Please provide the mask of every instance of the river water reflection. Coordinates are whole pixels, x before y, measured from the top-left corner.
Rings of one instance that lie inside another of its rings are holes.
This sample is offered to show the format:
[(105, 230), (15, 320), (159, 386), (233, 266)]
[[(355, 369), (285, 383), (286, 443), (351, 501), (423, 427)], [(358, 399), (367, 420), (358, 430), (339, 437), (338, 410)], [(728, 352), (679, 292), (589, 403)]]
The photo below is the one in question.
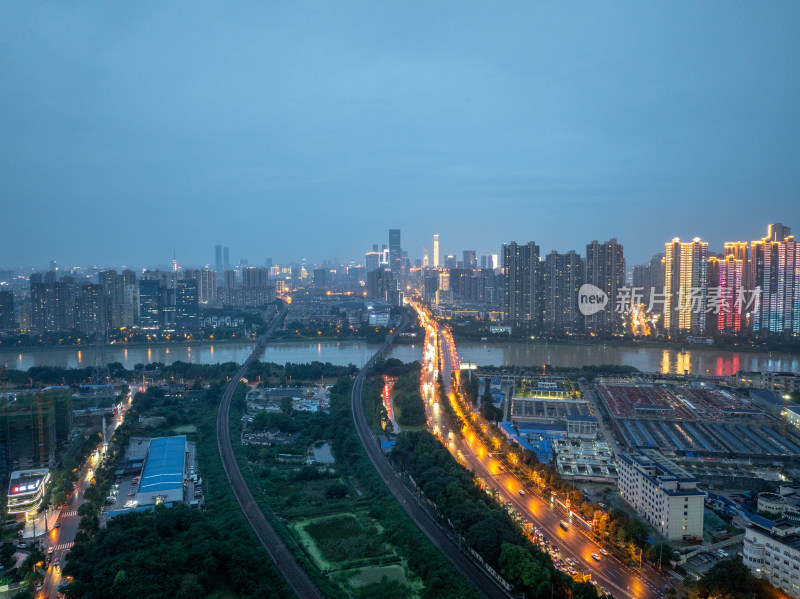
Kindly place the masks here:
[[(517, 367), (533, 367), (545, 364), (569, 367), (605, 364), (630, 365), (647, 372), (708, 374), (728, 377), (740, 370), (800, 371), (800, 357), (786, 353), (717, 351), (711, 348), (690, 348), (683, 352), (651, 347), (626, 347), (605, 345), (547, 344), (458, 342), (459, 357), (463, 361), (486, 365)], [(243, 362), (252, 350), (253, 344), (235, 342), (212, 345), (208, 344), (139, 347), (106, 347), (105, 361), (122, 363), (128, 370), (138, 363), (186, 361), (193, 363)], [(283, 364), (287, 362), (304, 363), (316, 360), (340, 365), (353, 364), (361, 367), (380, 345), (359, 341), (304, 342), (275, 342), (267, 346), (261, 360)], [(38, 365), (69, 367), (85, 367), (94, 365), (94, 350), (90, 348), (51, 348), (18, 352), (0, 352), (0, 361), (7, 363), (10, 368), (25, 369)], [(389, 355), (403, 361), (421, 360), (422, 346), (417, 344), (394, 346)]]

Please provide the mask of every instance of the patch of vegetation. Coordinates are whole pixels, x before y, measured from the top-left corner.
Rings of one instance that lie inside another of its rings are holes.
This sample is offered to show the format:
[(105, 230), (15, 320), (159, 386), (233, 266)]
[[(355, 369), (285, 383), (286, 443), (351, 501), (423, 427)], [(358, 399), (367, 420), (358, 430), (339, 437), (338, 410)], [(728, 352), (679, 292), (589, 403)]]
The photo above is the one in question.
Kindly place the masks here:
[(387, 554), (390, 549), (377, 537), (378, 529), (374, 526), (365, 526), (355, 517), (344, 514), (309, 523), (305, 528), (306, 532), (313, 538), (317, 546), (326, 558), (331, 561), (344, 561), (355, 556), (366, 557), (375, 557)]

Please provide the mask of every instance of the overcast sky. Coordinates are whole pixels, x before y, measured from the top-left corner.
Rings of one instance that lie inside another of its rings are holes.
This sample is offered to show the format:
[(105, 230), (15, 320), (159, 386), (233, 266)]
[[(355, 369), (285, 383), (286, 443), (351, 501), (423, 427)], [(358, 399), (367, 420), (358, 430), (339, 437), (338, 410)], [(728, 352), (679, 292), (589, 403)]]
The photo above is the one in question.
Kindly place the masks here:
[(647, 260), (671, 238), (702, 236), (718, 252), (723, 241), (762, 238), (769, 222), (782, 221), (800, 231), (800, 2), (581, 2), (402, 2), (136, 3), (3, 3), (0, 9), (0, 197), (2, 201), (2, 266), (59, 264), (164, 264), (176, 253), (180, 264), (212, 263), (215, 243), (230, 246), (232, 261), (357, 259), (375, 243), (388, 243), (388, 228), (399, 227), (412, 260), (440, 233), (442, 253), (498, 253), (503, 241), (538, 241), (543, 251), (576, 249), (583, 255), (587, 241), (615, 236), (624, 244), (629, 265)]

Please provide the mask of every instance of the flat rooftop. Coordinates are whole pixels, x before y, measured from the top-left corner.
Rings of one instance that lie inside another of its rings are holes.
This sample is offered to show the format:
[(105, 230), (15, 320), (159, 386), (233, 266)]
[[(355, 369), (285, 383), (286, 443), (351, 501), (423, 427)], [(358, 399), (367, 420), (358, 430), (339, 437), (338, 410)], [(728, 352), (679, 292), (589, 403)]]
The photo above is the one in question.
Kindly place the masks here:
[(187, 445), (186, 436), (167, 437), (155, 438), (150, 441), (149, 448), (138, 488), (137, 494), (157, 492), (183, 486)]

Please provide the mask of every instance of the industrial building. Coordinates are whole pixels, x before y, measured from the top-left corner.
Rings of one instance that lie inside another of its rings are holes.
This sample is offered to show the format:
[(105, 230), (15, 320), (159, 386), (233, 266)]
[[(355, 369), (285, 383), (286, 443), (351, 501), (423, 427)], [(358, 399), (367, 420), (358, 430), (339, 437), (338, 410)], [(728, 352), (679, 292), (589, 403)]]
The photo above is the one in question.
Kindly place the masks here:
[(686, 538), (703, 538), (704, 502), (706, 493), (697, 488), (699, 480), (655, 450), (640, 450), (634, 453), (622, 453), (618, 455), (618, 485), (620, 494), (645, 520), (659, 531), (667, 540), (680, 540)]
[(184, 482), (187, 472), (188, 443), (185, 436), (173, 436), (152, 439), (149, 444), (141, 476), (136, 493), (136, 504), (140, 506), (184, 501)]
[(713, 457), (718, 459), (745, 458), (771, 464), (779, 458), (785, 461), (796, 461), (800, 456), (800, 436), (796, 435), (796, 429), (784, 427), (778, 417), (784, 402), (771, 398), (774, 394), (765, 390), (751, 390), (751, 398), (746, 398), (730, 390), (631, 383), (620, 382), (615, 384), (603, 383), (597, 385), (597, 396), (613, 421), (620, 438), (630, 448), (654, 448), (690, 458)]

